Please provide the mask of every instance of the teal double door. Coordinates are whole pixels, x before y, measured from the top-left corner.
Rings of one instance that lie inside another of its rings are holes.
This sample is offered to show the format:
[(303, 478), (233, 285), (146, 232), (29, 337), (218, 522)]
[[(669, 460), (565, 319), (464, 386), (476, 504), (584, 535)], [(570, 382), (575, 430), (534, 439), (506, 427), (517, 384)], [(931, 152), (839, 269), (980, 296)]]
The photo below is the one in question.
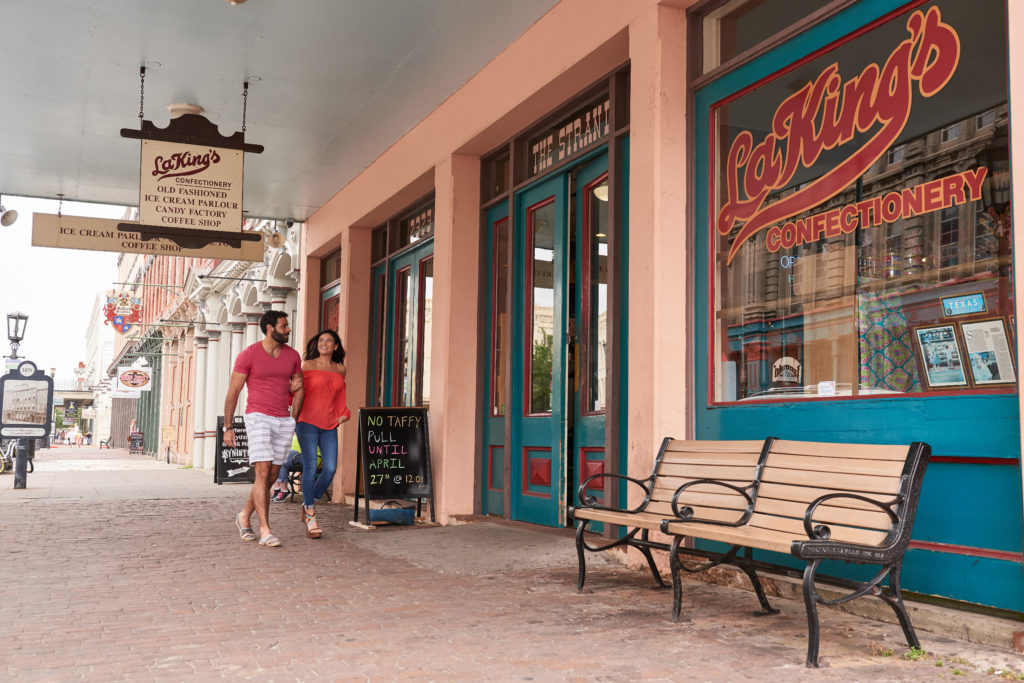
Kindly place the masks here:
[[(491, 370), (489, 374), (483, 469), (483, 512), (558, 528), (567, 524), (567, 506), (572, 505), (580, 480), (606, 469), (605, 429), (608, 392), (605, 351), (609, 326), (608, 285), (608, 156), (602, 153), (579, 166), (548, 177), (515, 194), (511, 218), (506, 202), (488, 212), (488, 275), (492, 284), (488, 311), (491, 322)], [(500, 346), (510, 340), (507, 351)]]

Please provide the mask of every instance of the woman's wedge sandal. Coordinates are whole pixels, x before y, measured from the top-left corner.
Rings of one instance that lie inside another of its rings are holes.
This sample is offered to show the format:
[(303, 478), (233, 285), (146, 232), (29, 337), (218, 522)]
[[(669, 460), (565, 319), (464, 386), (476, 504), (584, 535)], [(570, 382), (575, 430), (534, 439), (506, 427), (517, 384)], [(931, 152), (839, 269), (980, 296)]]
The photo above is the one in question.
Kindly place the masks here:
[(308, 538), (315, 539), (320, 539), (322, 532), (318, 525), (316, 517), (315, 511), (311, 514), (307, 512), (305, 507), (303, 505), (303, 521), (306, 528), (306, 534)]

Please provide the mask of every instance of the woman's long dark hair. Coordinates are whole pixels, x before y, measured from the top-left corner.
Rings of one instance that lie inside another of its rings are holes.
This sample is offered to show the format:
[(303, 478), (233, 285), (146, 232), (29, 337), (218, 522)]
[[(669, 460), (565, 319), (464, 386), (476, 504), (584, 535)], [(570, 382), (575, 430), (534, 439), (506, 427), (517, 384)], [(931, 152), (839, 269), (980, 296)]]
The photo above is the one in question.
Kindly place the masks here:
[(320, 357), (318, 346), (318, 341), (321, 336), (328, 333), (333, 339), (338, 347), (332, 352), (331, 360), (336, 363), (343, 363), (345, 356), (345, 351), (338, 334), (333, 329), (323, 329), (311, 338), (307, 344), (304, 360), (312, 360)]

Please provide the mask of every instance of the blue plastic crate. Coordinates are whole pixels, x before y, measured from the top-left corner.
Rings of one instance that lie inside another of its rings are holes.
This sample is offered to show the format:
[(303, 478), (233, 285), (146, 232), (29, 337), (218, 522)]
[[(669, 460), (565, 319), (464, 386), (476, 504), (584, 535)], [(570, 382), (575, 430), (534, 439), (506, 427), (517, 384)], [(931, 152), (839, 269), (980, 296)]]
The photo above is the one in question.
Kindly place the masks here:
[(380, 523), (385, 522), (393, 524), (408, 525), (414, 524), (415, 508), (391, 507), (386, 508), (374, 509), (369, 509), (369, 523)]

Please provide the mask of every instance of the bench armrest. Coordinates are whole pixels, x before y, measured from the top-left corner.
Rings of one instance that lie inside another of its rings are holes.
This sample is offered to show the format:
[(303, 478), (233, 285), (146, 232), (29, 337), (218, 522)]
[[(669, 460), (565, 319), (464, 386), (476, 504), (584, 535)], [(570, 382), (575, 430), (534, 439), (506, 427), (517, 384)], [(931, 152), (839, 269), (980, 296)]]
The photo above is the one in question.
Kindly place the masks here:
[(642, 511), (647, 504), (650, 498), (651, 492), (648, 484), (652, 482), (652, 477), (643, 480), (639, 480), (625, 475), (609, 473), (599, 473), (589, 477), (582, 482), (578, 490), (578, 496), (580, 503), (580, 507), (585, 507), (591, 509), (614, 511), (621, 511), (617, 508), (614, 508), (597, 504), (597, 499), (592, 495), (586, 493), (586, 489), (593, 480), (604, 477), (628, 481), (637, 485), (643, 489), (645, 495), (643, 500), (637, 508), (628, 510), (624, 510), (624, 512), (635, 513)]
[(826, 501), (839, 498), (845, 498), (866, 502), (886, 512), (896, 527), (901, 527), (900, 519), (893, 510), (893, 506), (902, 501), (902, 496), (898, 496), (891, 501), (883, 502), (852, 493), (834, 493), (824, 495), (811, 502), (804, 515), (804, 528), (810, 540), (792, 541), (791, 552), (795, 557), (806, 560), (836, 559), (840, 560), (873, 564), (886, 564), (899, 558), (905, 551), (910, 539), (898, 534), (894, 537), (890, 536), (883, 545), (874, 546), (830, 540), (831, 529), (825, 524), (814, 525), (813, 516), (818, 506)]
[[(742, 488), (719, 480), (709, 479), (697, 479), (684, 484), (677, 489), (672, 499), (672, 513), (679, 519), (674, 521), (685, 521), (696, 522), (726, 526), (743, 526), (749, 519), (753, 510), (753, 500), (746, 487)], [(724, 487), (743, 496), (746, 501), (746, 507), (742, 515), (736, 520), (731, 522), (699, 518), (695, 518), (693, 510), (690, 506), (679, 507), (679, 497), (686, 489), (698, 484), (707, 484)]]
[(825, 541), (830, 539), (831, 530), (827, 525), (821, 524), (813, 527), (813, 516), (818, 507), (826, 501), (841, 498), (852, 499), (871, 504), (887, 513), (894, 524), (898, 524), (900, 520), (893, 510), (893, 506), (902, 501), (902, 496), (898, 496), (891, 501), (883, 502), (864, 496), (852, 493), (836, 492), (821, 496), (810, 503), (804, 515), (803, 523), (805, 532), (811, 540), (821, 540)]

